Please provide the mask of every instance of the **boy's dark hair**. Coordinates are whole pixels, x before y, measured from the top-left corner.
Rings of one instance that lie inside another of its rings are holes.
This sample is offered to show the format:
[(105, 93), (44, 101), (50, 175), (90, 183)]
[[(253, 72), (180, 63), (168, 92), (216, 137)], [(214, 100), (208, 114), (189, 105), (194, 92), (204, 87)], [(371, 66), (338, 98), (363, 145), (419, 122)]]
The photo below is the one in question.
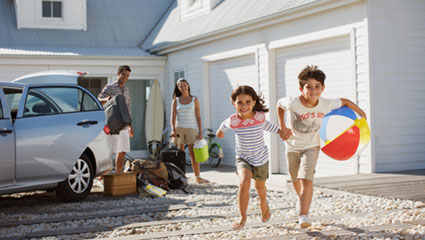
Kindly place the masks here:
[(127, 65), (121, 65), (118, 69), (118, 74), (126, 70), (129, 70), (127, 71), (131, 72), (131, 70), (129, 66)]
[(192, 96), (190, 92), (190, 86), (188, 82), (184, 78), (180, 78), (180, 80), (179, 78), (177, 82), (176, 82), (173, 94), (173, 98), (176, 97), (180, 97), (182, 94), (178, 88), (178, 83), (183, 82), (185, 82), (188, 86), (188, 90), (189, 96)]
[(261, 96), (258, 95), (252, 87), (247, 85), (242, 85), (244, 86), (240, 86), (231, 92), (231, 98), (232, 102), (235, 102), (238, 95), (244, 94), (248, 95), (252, 97), (252, 99), (256, 101), (256, 103), (253, 109), (253, 111), (260, 112), (267, 112), (270, 110), (263, 104), (265, 103)]
[(300, 87), (302, 87), (302, 89), (309, 79), (314, 79), (318, 81), (323, 85), (326, 78), (326, 77), (325, 73), (318, 68), (318, 66), (314, 65), (310, 65), (308, 66), (307, 66), (299, 73), (298, 78)]

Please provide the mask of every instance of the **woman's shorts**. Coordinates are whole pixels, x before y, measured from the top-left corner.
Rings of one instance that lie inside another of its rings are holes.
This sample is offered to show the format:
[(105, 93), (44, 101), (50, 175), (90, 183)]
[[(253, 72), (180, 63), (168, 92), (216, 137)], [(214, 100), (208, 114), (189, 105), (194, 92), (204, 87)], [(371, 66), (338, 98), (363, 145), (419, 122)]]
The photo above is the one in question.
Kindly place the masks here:
[[(198, 134), (198, 133), (196, 129), (188, 128), (176, 128), (176, 133), (179, 134), (180, 138), (180, 144), (184, 144), (193, 145), (197, 138)], [(177, 147), (178, 142), (176, 138), (174, 141)]]
[(236, 164), (237, 170), (238, 171), (241, 169), (245, 168), (251, 171), (252, 173), (252, 178), (255, 180), (259, 180), (264, 181), (268, 179), (269, 166), (269, 162), (261, 166), (253, 166), (241, 158), (237, 158), (236, 160)]
[(286, 153), (286, 157), (289, 171), (292, 181), (296, 181), (299, 179), (305, 179), (313, 181), (317, 162), (319, 155), (320, 147), (314, 147), (308, 149), (300, 150), (296, 151), (292, 150)]
[(129, 132), (129, 128), (124, 128), (126, 129), (121, 130), (119, 134), (111, 135), (110, 136), (113, 153), (126, 152), (130, 152), (130, 143)]

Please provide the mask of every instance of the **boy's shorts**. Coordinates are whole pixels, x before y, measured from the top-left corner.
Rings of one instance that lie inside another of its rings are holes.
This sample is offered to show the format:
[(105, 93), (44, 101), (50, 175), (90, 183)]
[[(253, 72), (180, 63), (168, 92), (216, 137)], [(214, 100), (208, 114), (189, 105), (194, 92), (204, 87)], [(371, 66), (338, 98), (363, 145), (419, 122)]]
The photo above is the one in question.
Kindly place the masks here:
[[(196, 129), (188, 128), (176, 128), (176, 132), (180, 137), (180, 144), (186, 144), (193, 145), (197, 138), (198, 134), (197, 130)], [(176, 145), (176, 147), (178, 143), (177, 138), (173, 141)]]
[(238, 171), (241, 169), (245, 168), (251, 171), (252, 173), (252, 178), (255, 180), (259, 180), (264, 181), (268, 179), (269, 163), (269, 162), (261, 166), (253, 166), (241, 158), (237, 158), (236, 160), (236, 164), (237, 170)]
[(319, 155), (320, 147), (314, 147), (309, 149), (299, 150), (292, 150), (286, 153), (286, 156), (289, 172), (293, 182), (299, 179), (305, 179), (313, 181), (317, 162)]

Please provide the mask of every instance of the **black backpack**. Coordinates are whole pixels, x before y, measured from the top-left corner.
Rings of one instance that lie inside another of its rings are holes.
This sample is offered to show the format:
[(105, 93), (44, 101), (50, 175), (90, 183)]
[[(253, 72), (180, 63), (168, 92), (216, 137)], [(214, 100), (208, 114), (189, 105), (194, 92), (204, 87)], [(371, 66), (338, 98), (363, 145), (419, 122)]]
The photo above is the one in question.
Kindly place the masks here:
[(186, 177), (183, 171), (178, 167), (174, 164), (169, 162), (166, 162), (166, 167), (168, 171), (168, 177), (169, 177), (168, 181), (168, 185), (170, 189), (179, 189), (186, 193), (188, 193), (189, 192), (185, 189), (188, 187), (188, 182)]

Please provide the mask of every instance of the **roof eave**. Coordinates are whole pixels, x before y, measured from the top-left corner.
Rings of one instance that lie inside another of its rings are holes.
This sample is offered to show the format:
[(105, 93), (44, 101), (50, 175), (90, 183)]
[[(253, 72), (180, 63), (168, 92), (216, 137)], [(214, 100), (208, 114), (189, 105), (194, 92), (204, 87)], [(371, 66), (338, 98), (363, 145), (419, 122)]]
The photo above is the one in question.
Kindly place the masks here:
[(339, 7), (357, 2), (363, 0), (323, 0), (315, 2), (309, 3), (268, 15), (242, 23), (234, 25), (215, 31), (200, 35), (180, 41), (161, 45), (147, 49), (151, 53), (161, 55), (186, 48), (206, 43), (211, 41), (254, 30), (272, 25), (307, 16), (319, 12)]

